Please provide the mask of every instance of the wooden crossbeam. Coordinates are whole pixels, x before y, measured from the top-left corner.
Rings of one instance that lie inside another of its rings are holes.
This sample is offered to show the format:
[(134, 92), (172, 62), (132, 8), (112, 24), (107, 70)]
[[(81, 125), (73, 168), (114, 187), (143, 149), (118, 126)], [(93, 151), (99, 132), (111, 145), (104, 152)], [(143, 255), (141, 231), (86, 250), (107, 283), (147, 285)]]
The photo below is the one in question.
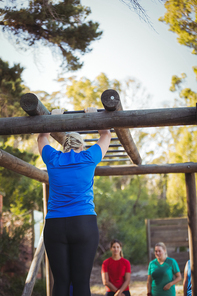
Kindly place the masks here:
[[(130, 130), (127, 128), (122, 129), (114, 127), (116, 133), (122, 145), (130, 158), (133, 162), (135, 164), (141, 164), (142, 160), (131, 134)], [(110, 89), (103, 92), (102, 97), (101, 95), (101, 100), (104, 106), (107, 111), (121, 111), (123, 110), (119, 95), (115, 90)]]
[(22, 160), (0, 149), (0, 166), (25, 176), (36, 180), (44, 183), (48, 183), (48, 174), (45, 172)]
[[(197, 172), (197, 163), (190, 162), (188, 163), (176, 164), (154, 165), (128, 165), (106, 166), (97, 166), (95, 170), (95, 176), (102, 176), (133, 175), (151, 174), (174, 173), (193, 173)], [(0, 166), (4, 167), (10, 170), (28, 177), (34, 179), (43, 183), (48, 183), (48, 176), (47, 172), (43, 171), (12, 155), (0, 149)]]
[(65, 115), (49, 115), (22, 117), (16, 117), (0, 118), (0, 135), (7, 135), (24, 134), (48, 132), (75, 131), (84, 130), (106, 129), (115, 128), (137, 128), (150, 127), (173, 126), (196, 125), (196, 107), (186, 107), (184, 108), (153, 109), (130, 111), (118, 111), (110, 112), (87, 113), (83, 114)]
[(190, 162), (188, 163), (171, 164), (157, 165), (153, 164), (151, 165), (127, 165), (107, 166), (97, 166), (95, 172), (95, 176), (111, 176), (132, 175), (136, 175), (153, 174), (157, 174), (178, 173), (193, 173), (197, 172), (197, 163)]

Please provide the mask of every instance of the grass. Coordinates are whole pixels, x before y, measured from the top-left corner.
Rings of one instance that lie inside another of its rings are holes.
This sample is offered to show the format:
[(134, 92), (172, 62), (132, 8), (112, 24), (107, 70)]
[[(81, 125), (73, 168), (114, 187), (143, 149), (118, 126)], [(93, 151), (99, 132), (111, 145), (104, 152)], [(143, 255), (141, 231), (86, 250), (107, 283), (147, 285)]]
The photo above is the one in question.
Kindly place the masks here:
[[(142, 296), (147, 295), (146, 282), (147, 281), (135, 281), (130, 284), (130, 290), (131, 296)], [(91, 288), (91, 295), (94, 296), (101, 296), (105, 295), (105, 289), (103, 285), (92, 285)], [(179, 285), (178, 283), (176, 286), (176, 296), (183, 296), (183, 287), (181, 281)]]

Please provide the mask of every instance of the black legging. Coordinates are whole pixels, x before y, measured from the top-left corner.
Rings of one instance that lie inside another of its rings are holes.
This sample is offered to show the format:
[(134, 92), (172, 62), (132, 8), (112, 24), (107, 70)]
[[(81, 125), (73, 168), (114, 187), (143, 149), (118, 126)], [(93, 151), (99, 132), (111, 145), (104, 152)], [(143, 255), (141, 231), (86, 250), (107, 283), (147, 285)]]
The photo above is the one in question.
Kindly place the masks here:
[(46, 219), (44, 231), (44, 242), (50, 265), (54, 279), (53, 296), (69, 296), (69, 288), (71, 281), (73, 286), (73, 296), (90, 296), (90, 290), (89, 281), (93, 263), (98, 243), (99, 238), (96, 215), (86, 215), (84, 216), (79, 216), (63, 218), (58, 218)]

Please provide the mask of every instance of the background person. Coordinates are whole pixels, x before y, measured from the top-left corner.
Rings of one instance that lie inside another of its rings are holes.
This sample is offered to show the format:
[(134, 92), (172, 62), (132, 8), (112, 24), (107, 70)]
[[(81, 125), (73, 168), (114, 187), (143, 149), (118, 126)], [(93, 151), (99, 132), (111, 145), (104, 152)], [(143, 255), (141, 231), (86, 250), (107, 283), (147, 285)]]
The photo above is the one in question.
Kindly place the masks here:
[[(160, 242), (155, 245), (155, 255), (156, 259), (155, 259), (149, 263), (148, 271), (147, 288), (147, 295), (150, 296), (175, 296), (176, 294), (175, 288), (175, 284), (181, 280), (181, 275), (180, 270), (178, 264), (175, 259), (167, 257), (167, 250), (165, 244), (161, 242)], [(175, 275), (175, 279), (173, 279), (174, 277)]]
[(107, 286), (106, 287), (106, 296), (130, 296), (129, 287), (130, 280), (131, 276), (131, 269), (130, 262), (127, 260), (123, 258), (122, 247), (122, 243), (118, 240), (113, 240), (111, 243), (110, 251), (111, 249), (112, 256), (104, 261), (102, 265), (102, 272), (101, 270), (103, 285)]
[(192, 296), (192, 292), (191, 277), (191, 267), (190, 260), (188, 260), (185, 266), (184, 271), (183, 287), (184, 296)]
[[(96, 216), (94, 209), (93, 197), (93, 183), (94, 173), (96, 166), (103, 158), (109, 146), (111, 135), (109, 130), (99, 130), (100, 137), (97, 143), (85, 151), (83, 151), (83, 138), (77, 133), (70, 133), (66, 134), (63, 146), (63, 152), (58, 151), (50, 146), (48, 141), (49, 133), (43, 133), (38, 135), (38, 148), (43, 160), (46, 164), (49, 177), (49, 189), (48, 212), (46, 216), (44, 231), (44, 242), (50, 265), (54, 279), (53, 296), (69, 296), (69, 288), (71, 282), (73, 287), (73, 296), (90, 296), (89, 280), (94, 258), (98, 244), (99, 237)], [(96, 108), (89, 108), (84, 112), (96, 112)], [(55, 114), (58, 113), (56, 109)]]

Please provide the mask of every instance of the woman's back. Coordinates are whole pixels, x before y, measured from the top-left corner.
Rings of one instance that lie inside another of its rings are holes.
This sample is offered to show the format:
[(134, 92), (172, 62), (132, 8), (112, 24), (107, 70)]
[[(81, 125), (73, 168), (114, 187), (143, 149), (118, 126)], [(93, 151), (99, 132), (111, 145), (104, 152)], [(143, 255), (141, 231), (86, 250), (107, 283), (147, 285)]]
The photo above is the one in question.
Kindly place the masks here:
[(80, 215), (97, 214), (94, 212), (93, 193), (93, 178), (96, 165), (101, 161), (102, 155), (99, 145), (96, 144), (86, 151), (82, 151), (78, 154), (72, 150), (70, 152), (64, 153), (55, 150), (55, 149), (48, 145), (43, 148), (42, 156), (45, 163), (46, 163), (49, 176), (50, 189), (49, 190), (48, 213), (46, 218), (68, 217)]

